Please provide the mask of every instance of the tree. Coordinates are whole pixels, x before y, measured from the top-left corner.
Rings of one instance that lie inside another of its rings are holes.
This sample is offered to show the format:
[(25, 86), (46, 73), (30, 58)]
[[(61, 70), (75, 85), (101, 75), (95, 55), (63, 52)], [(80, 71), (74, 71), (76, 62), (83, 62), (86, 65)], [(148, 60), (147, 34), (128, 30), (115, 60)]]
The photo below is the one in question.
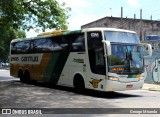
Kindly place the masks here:
[(9, 48), (11, 40), (17, 38), (25, 38), (26, 36), (25, 37), (25, 32), (24, 31), (16, 30), (12, 29), (14, 28), (9, 28), (8, 30), (4, 31), (3, 35), (2, 36), (4, 37), (0, 37), (4, 39), (0, 40), (0, 54), (1, 52), (0, 60), (4, 60), (8, 59), (9, 52)]
[(42, 27), (43, 29), (44, 30), (48, 28), (51, 29), (67, 29), (67, 23), (68, 15), (67, 15), (70, 8), (65, 7), (65, 4), (60, 5), (56, 0), (0, 0), (0, 25), (7, 24), (7, 26), (11, 26), (15, 29), (29, 29), (29, 27), (34, 25), (36, 27)]
[(30, 26), (35, 27), (42, 28), (45, 32), (45, 29), (65, 29), (69, 28), (66, 26), (68, 25), (67, 20), (69, 16), (68, 15), (69, 10), (70, 12), (70, 8), (66, 7), (64, 3), (60, 5), (56, 0), (0, 0), (0, 47), (1, 58), (6, 58), (9, 52), (9, 44), (12, 39), (17, 38), (21, 38), (25, 36), (24, 32), (18, 31), (21, 30), (29, 30)]

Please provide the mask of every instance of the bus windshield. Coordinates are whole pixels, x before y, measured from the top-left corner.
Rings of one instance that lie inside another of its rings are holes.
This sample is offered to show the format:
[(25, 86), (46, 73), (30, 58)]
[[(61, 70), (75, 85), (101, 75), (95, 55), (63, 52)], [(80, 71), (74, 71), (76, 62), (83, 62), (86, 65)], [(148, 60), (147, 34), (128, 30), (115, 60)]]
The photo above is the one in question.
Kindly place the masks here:
[(107, 31), (105, 33), (105, 39), (110, 41), (111, 43), (111, 52), (112, 52), (111, 56), (108, 57), (108, 62), (109, 68), (108, 66), (109, 72), (121, 74), (132, 74), (143, 73), (144, 71), (144, 66), (142, 50), (142, 46), (140, 46), (140, 42), (136, 33), (123, 32)]
[(139, 38), (138, 37), (136, 33), (125, 32), (111, 31), (106, 31), (104, 32), (106, 40), (111, 41), (109, 42), (114, 42), (127, 43), (131, 43), (140, 44)]
[(142, 47), (137, 45), (127, 45), (113, 44), (111, 45), (112, 51), (112, 55), (108, 57), (109, 72), (122, 73), (120, 74), (136, 73), (142, 73), (144, 70), (144, 66), (142, 54)]

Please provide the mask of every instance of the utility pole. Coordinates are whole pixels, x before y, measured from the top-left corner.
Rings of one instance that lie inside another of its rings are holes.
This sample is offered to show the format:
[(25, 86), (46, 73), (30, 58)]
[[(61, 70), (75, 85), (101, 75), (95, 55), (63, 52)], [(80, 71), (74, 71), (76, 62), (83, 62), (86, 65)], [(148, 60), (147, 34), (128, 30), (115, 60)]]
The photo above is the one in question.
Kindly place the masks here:
[(152, 14), (150, 17), (150, 20), (152, 20)]
[(140, 9), (140, 39), (142, 42), (142, 9)]
[(112, 16), (112, 8), (110, 8), (111, 14), (111, 18)]
[(112, 20), (113, 22), (112, 17), (112, 8), (110, 8), (111, 14), (110, 21), (110, 25), (112, 28)]
[(121, 7), (121, 28), (123, 28), (123, 24), (122, 20), (123, 16), (123, 7)]
[(121, 7), (121, 18), (123, 18), (123, 7)]
[(136, 19), (136, 14), (134, 14), (134, 19)]

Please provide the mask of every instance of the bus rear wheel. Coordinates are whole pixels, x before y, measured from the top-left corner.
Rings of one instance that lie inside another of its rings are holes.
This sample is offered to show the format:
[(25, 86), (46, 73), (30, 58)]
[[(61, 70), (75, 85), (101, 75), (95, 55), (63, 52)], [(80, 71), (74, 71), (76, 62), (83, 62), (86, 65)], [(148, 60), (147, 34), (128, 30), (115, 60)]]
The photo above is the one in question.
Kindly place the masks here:
[(83, 93), (85, 91), (85, 87), (83, 77), (80, 75), (76, 75), (74, 79), (74, 85), (76, 92), (81, 93)]
[(20, 82), (24, 83), (25, 81), (24, 77), (23, 72), (22, 70), (19, 70), (18, 74), (18, 78), (20, 78)]
[(25, 83), (29, 84), (31, 82), (30, 78), (30, 74), (28, 70), (26, 70), (24, 74), (24, 77)]

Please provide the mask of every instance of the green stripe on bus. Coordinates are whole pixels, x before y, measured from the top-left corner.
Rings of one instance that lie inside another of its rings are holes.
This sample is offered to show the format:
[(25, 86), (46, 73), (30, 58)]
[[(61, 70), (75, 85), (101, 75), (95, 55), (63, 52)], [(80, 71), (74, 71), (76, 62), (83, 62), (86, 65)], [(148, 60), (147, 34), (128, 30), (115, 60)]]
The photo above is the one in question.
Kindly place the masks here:
[(141, 74), (135, 74), (133, 75), (128, 75), (128, 78), (140, 78)]
[(53, 53), (53, 54), (50, 61), (49, 60), (49, 65), (47, 69), (48, 70), (50, 71), (45, 71), (49, 74), (48, 75), (46, 78), (47, 82), (50, 82), (52, 84), (57, 84), (57, 83), (59, 79), (63, 69), (67, 60), (69, 53), (67, 52), (62, 52), (58, 53)]
[(46, 70), (44, 76), (44, 80), (45, 82), (49, 82), (49, 81), (52, 76), (52, 72), (53, 70), (56, 66), (55, 67), (58, 57), (59, 57), (59, 53), (53, 53), (55, 54), (51, 54), (51, 56)]

